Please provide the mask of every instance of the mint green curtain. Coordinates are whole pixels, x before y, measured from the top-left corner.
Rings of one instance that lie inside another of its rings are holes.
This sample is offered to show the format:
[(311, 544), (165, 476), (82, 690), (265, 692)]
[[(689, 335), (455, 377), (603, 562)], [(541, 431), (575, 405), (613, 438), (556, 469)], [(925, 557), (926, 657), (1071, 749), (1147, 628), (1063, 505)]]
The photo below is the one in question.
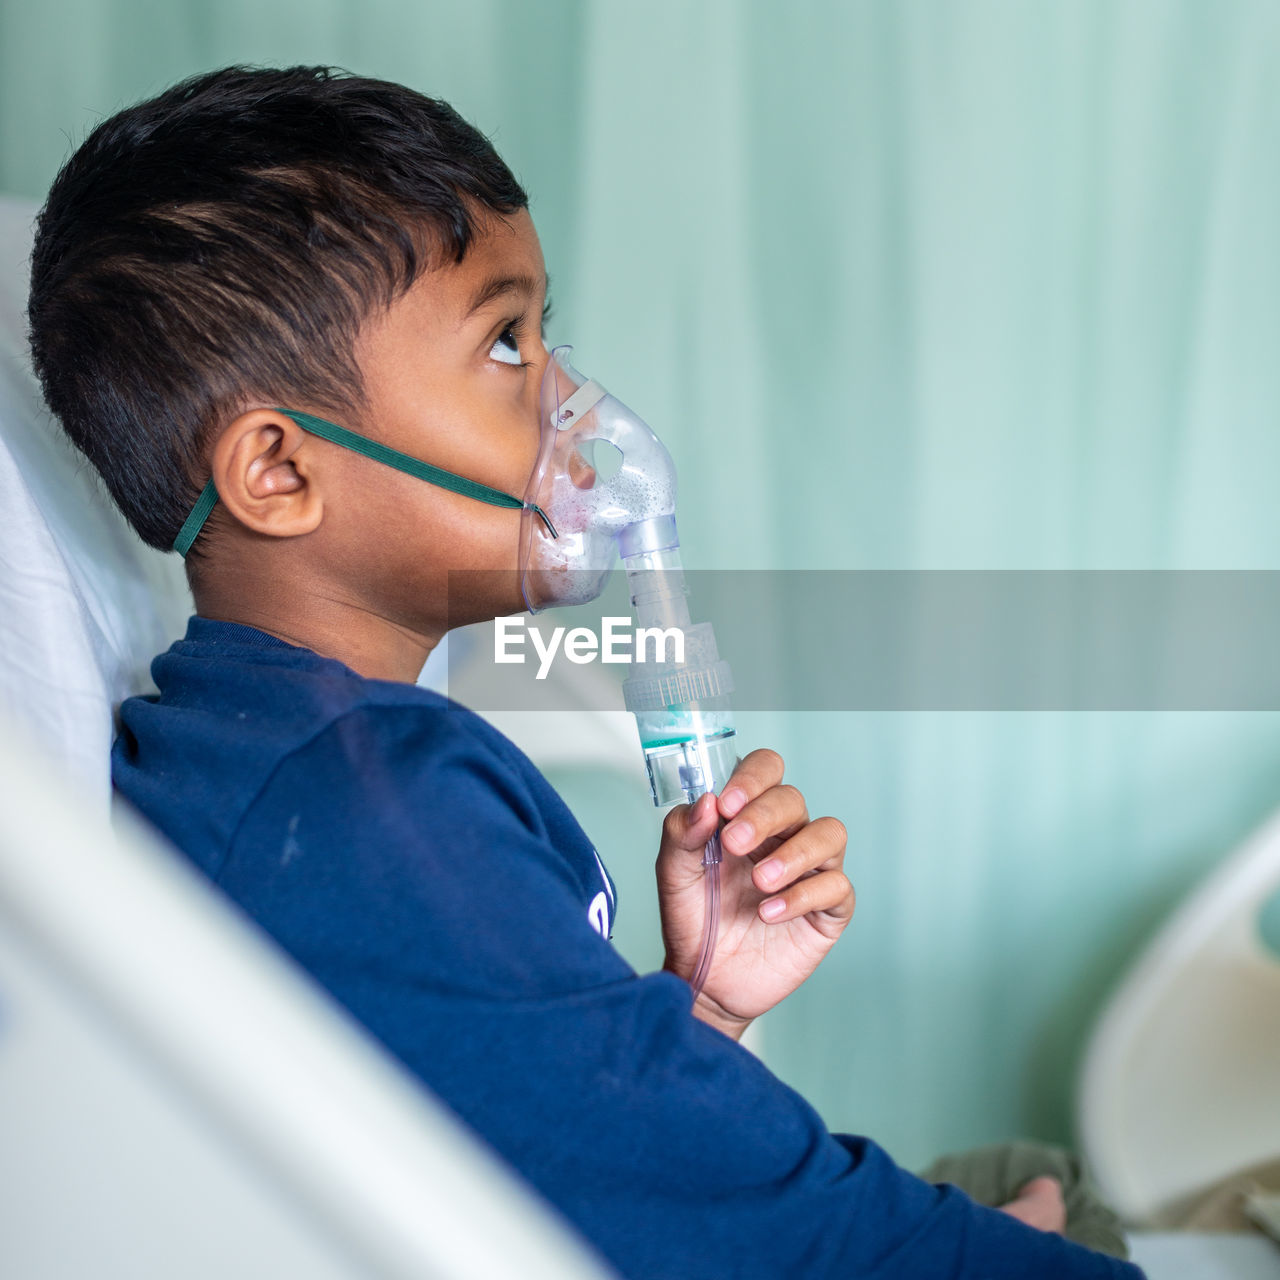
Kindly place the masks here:
[[(235, 0), (189, 4), (123, 0), (0, 0), (0, 189), (38, 196), (68, 147), (100, 116), (189, 72), (231, 61), (337, 63), (447, 97), (491, 135), (531, 189), (558, 300), (553, 335), (579, 343), (580, 365), (620, 391), (670, 442), (683, 478), (682, 532), (690, 563), (725, 568), (1280, 568), (1280, 9), (1268, 0), (791, 0), (580, 0)], [(1105, 992), (1179, 896), (1280, 801), (1280, 722), (1273, 714), (828, 714), (741, 716), (743, 738), (782, 749), (813, 810), (845, 819), (860, 907), (853, 926), (821, 974), (765, 1022), (764, 1056), (838, 1127), (870, 1132), (908, 1163), (957, 1146), (1016, 1135), (1069, 1138), (1073, 1070)], [(620, 943), (638, 964), (657, 962), (649, 871), (658, 819), (617, 782), (580, 775), (559, 779), (622, 884)]]

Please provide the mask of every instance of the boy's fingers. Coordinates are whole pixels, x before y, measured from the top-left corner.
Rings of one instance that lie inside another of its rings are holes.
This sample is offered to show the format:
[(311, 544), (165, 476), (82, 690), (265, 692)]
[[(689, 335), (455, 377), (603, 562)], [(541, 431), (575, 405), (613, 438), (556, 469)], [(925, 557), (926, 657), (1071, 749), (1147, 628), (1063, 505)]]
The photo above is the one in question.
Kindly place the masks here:
[[(682, 849), (701, 848), (710, 837), (721, 815), (727, 819), (739, 814), (750, 802), (779, 784), (783, 775), (784, 763), (778, 753), (768, 749), (758, 749), (751, 752), (739, 762), (720, 796), (704, 796), (692, 805), (678, 806), (670, 811), (664, 821), (664, 840)], [(776, 826), (774, 832), (766, 832), (753, 843), (752, 848), (769, 834), (776, 834)]]
[(810, 823), (753, 868), (752, 877), (758, 889), (767, 893), (777, 891), (812, 872), (822, 870), (839, 870), (842, 865), (847, 842), (847, 832), (842, 822), (832, 817), (820, 817)]
[(767, 899), (759, 905), (759, 915), (769, 924), (783, 923), (803, 916), (816, 915), (841, 929), (852, 916), (856, 901), (853, 887), (841, 871), (830, 869), (801, 879), (784, 893)]
[(719, 812), (726, 819), (733, 818), (753, 799), (781, 782), (784, 771), (784, 762), (779, 754), (769, 749), (758, 749), (751, 752), (739, 762), (728, 782), (723, 789), (719, 801)]
[(772, 786), (741, 809), (735, 818), (725, 826), (722, 839), (725, 852), (741, 855), (754, 850), (770, 837), (783, 836), (802, 827), (808, 820), (807, 809), (803, 795), (793, 786), (782, 784)]
[(1066, 1213), (1061, 1184), (1053, 1177), (1044, 1176), (1034, 1179), (1021, 1188), (1016, 1199), (1000, 1207), (1002, 1211), (1029, 1225), (1044, 1231), (1061, 1233), (1065, 1229)]

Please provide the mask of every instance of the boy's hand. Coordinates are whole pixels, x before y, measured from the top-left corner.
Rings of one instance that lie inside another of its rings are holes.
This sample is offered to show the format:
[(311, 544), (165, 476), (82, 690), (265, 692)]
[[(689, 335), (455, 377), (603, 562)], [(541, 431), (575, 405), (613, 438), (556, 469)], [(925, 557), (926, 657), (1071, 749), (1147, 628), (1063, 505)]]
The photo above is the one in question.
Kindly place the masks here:
[(656, 867), (667, 969), (688, 980), (697, 962), (705, 905), (702, 849), (723, 818), (720, 925), (709, 977), (695, 1005), (695, 1014), (737, 1039), (752, 1019), (775, 1005), (809, 976), (845, 928), (854, 911), (855, 894), (842, 869), (847, 836), (843, 824), (829, 816), (810, 821), (802, 794), (792, 786), (782, 785), (783, 761), (773, 750), (755, 750), (741, 761), (720, 796), (705, 795), (693, 805), (678, 806), (667, 815)]

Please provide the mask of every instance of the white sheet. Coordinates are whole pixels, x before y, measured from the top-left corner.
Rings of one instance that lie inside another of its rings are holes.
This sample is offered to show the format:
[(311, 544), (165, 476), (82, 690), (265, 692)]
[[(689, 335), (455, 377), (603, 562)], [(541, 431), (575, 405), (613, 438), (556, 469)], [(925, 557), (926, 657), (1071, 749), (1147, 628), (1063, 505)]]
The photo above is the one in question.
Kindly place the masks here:
[(25, 314), (32, 219), (36, 210), (31, 202), (0, 198), (0, 713), (21, 723), (79, 778), (104, 811), (109, 797), (108, 750), (113, 730), (112, 713), (125, 696), (149, 688), (148, 661), (180, 633), (191, 606), (180, 562), (144, 546), (127, 526), (84, 461), (67, 442), (44, 408), (28, 359)]
[(1131, 1232), (1129, 1238), (1133, 1261), (1145, 1270), (1149, 1280), (1280, 1280), (1280, 1249), (1263, 1235), (1251, 1234), (1141, 1233)]

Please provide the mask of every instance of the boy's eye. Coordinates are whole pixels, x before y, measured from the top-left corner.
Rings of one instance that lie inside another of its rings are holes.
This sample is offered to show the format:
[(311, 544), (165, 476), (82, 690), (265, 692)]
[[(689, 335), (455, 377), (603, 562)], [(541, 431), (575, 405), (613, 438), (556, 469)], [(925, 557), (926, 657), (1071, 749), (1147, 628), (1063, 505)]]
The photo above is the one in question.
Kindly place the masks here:
[(489, 353), (491, 358), (498, 362), (513, 365), (521, 364), (518, 340), (513, 325), (509, 324), (494, 343)]

